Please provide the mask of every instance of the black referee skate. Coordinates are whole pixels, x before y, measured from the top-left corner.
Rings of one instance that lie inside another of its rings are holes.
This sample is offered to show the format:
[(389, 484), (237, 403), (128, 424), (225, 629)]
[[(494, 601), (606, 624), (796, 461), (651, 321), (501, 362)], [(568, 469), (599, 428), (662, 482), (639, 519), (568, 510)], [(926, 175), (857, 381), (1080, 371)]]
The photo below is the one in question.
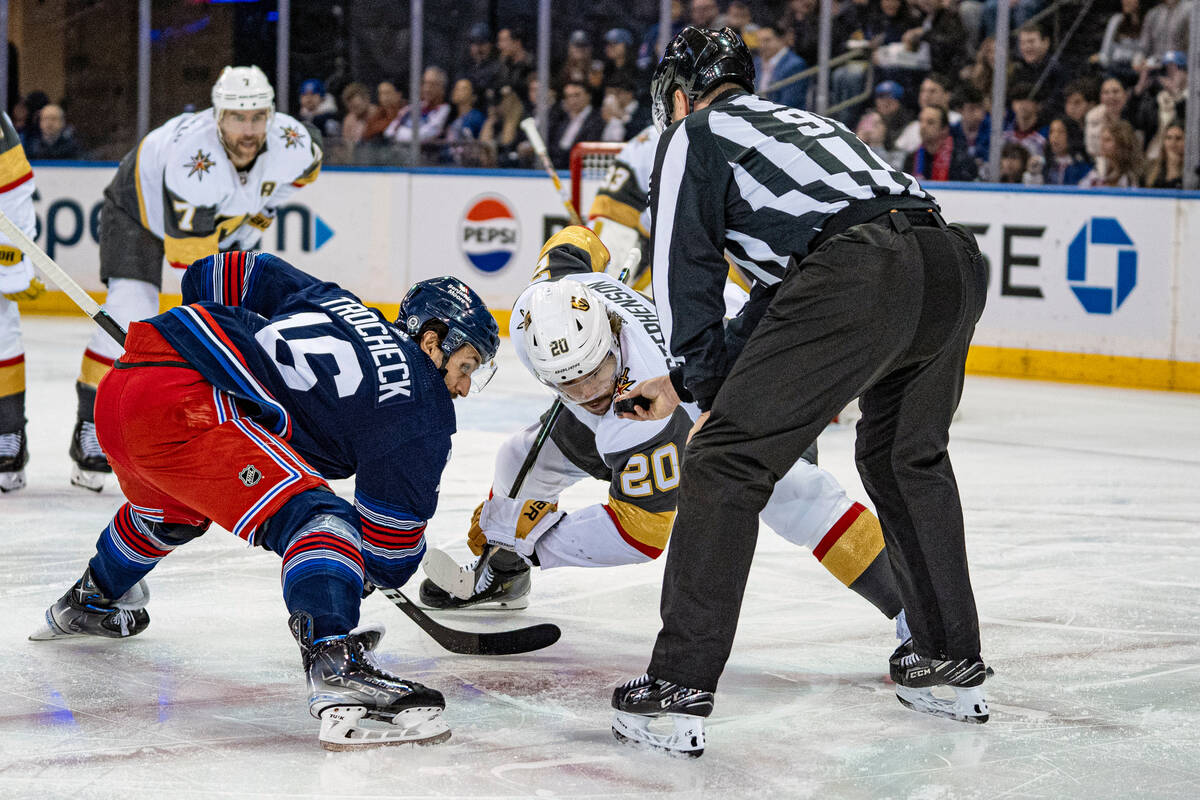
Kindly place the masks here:
[(24, 428), (10, 433), (0, 434), (0, 492), (9, 492), (24, 488), (26, 484), (24, 467), (28, 461), (28, 455), (26, 435)]
[[(645, 674), (616, 688), (611, 703), (615, 711), (611, 731), (619, 741), (679, 755), (698, 757), (703, 754), (705, 745), (703, 721), (713, 710), (714, 697), (712, 692), (692, 689)], [(649, 729), (650, 723), (660, 719), (669, 720), (673, 726), (672, 732), (656, 732)]]
[(95, 423), (79, 419), (73, 432), (69, 452), (73, 463), (71, 484), (96, 492), (102, 491), (106, 475), (113, 471), (98, 441), (95, 429)]
[[(361, 626), (344, 635), (313, 639), (312, 616), (299, 610), (289, 620), (290, 628), (300, 647), (309, 690), (309, 709), (311, 714), (322, 721), (320, 739), (324, 749), (338, 751), (378, 746), (404, 744), (431, 745), (450, 739), (450, 728), (439, 718), (446, 705), (442, 694), (419, 683), (402, 679), (380, 668), (374, 659), (374, 651), (384, 632), (383, 626)], [(364, 727), (359, 724), (364, 720), (387, 723), (387, 727)]]
[[(454, 573), (435, 582), (433, 577), (423, 579), (419, 591), (419, 603), (427, 608), (438, 610), (469, 609), (518, 610), (527, 608), (531, 582), (531, 570), (529, 565), (513, 552), (500, 550), (481, 565), (479, 559), (460, 567), (453, 565)], [(439, 551), (431, 550), (427, 555), (424, 567), (427, 574), (433, 576), (452, 571), (449, 565), (443, 567), (435, 562), (439, 554), (453, 563), (449, 556)], [(470, 597), (463, 599), (444, 589), (441, 585), (461, 583), (465, 579), (474, 590)]]
[(83, 636), (97, 636), (109, 638), (125, 638), (139, 634), (148, 627), (150, 619), (145, 607), (149, 599), (148, 587), (143, 579), (118, 598), (109, 598), (97, 587), (89, 567), (78, 582), (45, 612), (45, 627), (28, 636), (31, 641), (38, 641)]
[[(915, 653), (911, 639), (899, 646), (889, 660), (891, 678), (895, 682), (898, 701), (912, 710), (965, 722), (980, 724), (988, 722), (990, 712), (982, 688), (984, 681), (995, 673), (978, 658), (941, 660), (923, 657)], [(953, 697), (935, 695), (933, 689), (942, 687), (953, 692)]]

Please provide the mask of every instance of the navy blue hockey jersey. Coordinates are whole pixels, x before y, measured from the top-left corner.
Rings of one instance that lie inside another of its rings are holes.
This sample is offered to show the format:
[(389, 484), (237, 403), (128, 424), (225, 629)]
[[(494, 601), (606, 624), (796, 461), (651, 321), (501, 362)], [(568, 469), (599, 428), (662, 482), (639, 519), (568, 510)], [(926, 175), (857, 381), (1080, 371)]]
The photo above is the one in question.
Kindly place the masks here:
[(320, 281), (268, 253), (235, 252), (207, 257), (189, 266), (182, 283), (184, 305), (148, 320), (199, 373), (221, 390), (250, 405), (253, 419), (286, 441), (325, 478), (355, 477), (354, 504), (360, 518), (368, 576), (389, 587), (388, 576), (411, 572), (425, 552), (424, 527), (436, 508), (440, 478), (448, 458), (456, 421), (451, 397), (433, 361), (381, 314), (338, 285)]

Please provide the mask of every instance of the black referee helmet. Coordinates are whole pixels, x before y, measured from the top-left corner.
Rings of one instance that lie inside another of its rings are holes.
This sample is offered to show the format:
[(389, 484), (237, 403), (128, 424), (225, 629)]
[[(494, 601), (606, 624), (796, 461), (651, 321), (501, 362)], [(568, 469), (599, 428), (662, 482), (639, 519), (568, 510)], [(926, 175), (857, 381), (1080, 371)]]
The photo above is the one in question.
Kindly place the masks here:
[(661, 133), (672, 123), (674, 89), (681, 89), (687, 97), (690, 111), (696, 100), (721, 83), (732, 82), (752, 92), (755, 71), (751, 54), (740, 36), (731, 28), (727, 27), (719, 31), (687, 26), (670, 43), (652, 78), (651, 92), (655, 125)]

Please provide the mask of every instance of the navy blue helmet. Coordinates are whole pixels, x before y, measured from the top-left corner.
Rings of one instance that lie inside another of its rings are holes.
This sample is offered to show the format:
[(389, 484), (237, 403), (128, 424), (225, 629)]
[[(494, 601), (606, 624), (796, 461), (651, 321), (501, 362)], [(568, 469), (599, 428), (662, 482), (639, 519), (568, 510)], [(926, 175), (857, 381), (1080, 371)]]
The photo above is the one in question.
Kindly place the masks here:
[(441, 321), (449, 330), (442, 338), (440, 346), (447, 359), (465, 344), (469, 344), (479, 353), (482, 363), (472, 378), (472, 388), (477, 391), (489, 380), (495, 368), (494, 361), (500, 342), (498, 325), (482, 299), (460, 279), (450, 276), (443, 276), (420, 281), (412, 286), (402, 301), (396, 324), (411, 337), (416, 339), (424, 325), (431, 320)]

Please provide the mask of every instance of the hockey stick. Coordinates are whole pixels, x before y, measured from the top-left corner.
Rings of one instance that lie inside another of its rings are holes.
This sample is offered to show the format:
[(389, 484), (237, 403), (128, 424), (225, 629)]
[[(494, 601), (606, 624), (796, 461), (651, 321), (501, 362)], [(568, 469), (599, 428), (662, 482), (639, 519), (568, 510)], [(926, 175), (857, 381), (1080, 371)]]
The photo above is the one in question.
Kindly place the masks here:
[(551, 178), (563, 204), (568, 213), (570, 224), (575, 225), (582, 225), (583, 221), (561, 181), (549, 157), (545, 143), (537, 129), (535, 119), (527, 118), (520, 123), (520, 127), (528, 139), (545, 170)]
[(0, 229), (12, 242), (18, 246), (45, 277), (59, 288), (87, 315), (119, 344), (124, 346), (125, 330), (87, 294), (85, 290), (61, 268), (4, 213), (0, 211)]
[[(468, 599), (474, 594), (477, 575), (499, 548), (495, 545), (487, 544), (480, 556), (478, 563), (468, 570), (463, 568), (445, 551), (433, 548), (427, 553), (423, 568), (430, 580), (441, 589), (460, 599)], [(535, 439), (518, 472), (508, 493), (509, 499), (515, 499), (526, 477), (531, 470), (553, 426), (564, 408), (562, 400), (556, 397)]]
[[(514, 630), (491, 633), (472, 633), (448, 628), (437, 623), (417, 608), (397, 589), (384, 589), (383, 594), (438, 643), (451, 652), (468, 654), (497, 655), (520, 653), (543, 648), (557, 641), (562, 633), (555, 625), (543, 624)], [(29, 257), (32, 263), (50, 280), (67, 294), (85, 314), (89, 316), (123, 348), (126, 331), (110, 316), (64, 271), (34, 242), (0, 210), (0, 230)]]

